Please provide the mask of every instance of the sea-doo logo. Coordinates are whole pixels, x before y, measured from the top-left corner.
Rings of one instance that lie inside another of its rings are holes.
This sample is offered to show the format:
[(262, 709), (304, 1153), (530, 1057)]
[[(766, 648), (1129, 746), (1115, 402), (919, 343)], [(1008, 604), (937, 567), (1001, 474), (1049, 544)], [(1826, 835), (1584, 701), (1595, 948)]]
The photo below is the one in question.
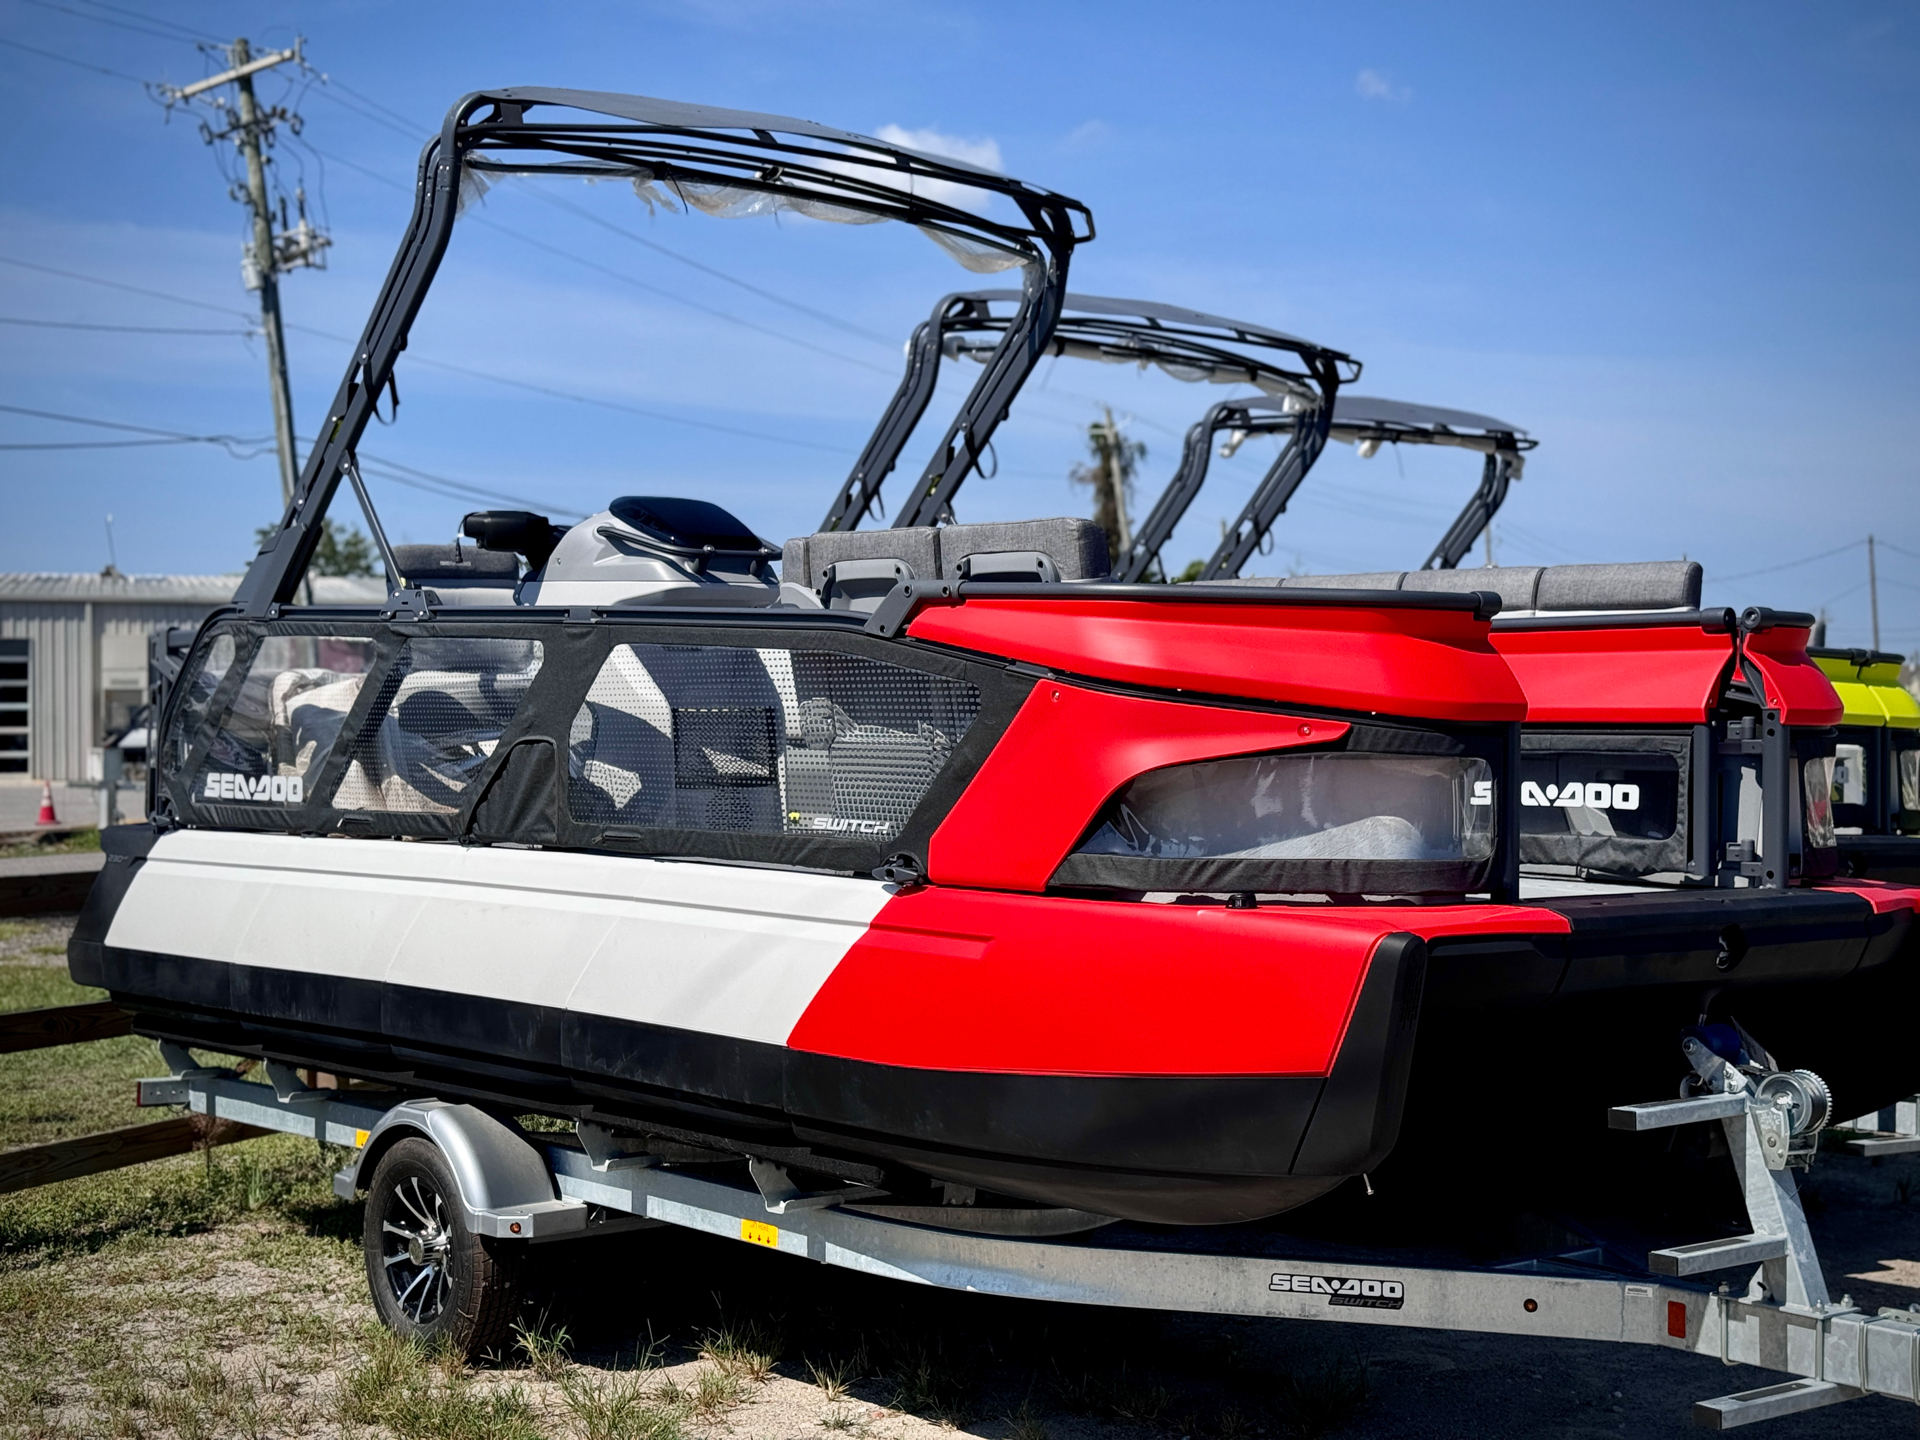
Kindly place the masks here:
[(1569, 782), (1558, 786), (1550, 784), (1543, 787), (1532, 780), (1522, 783), (1521, 800), (1523, 806), (1542, 807), (1637, 810), (1641, 801), (1641, 787), (1635, 784), (1622, 784)]
[(303, 778), (299, 776), (248, 776), (231, 772), (209, 772), (206, 777), (203, 799), (298, 805), (304, 802)]
[(1392, 1280), (1363, 1279), (1316, 1275), (1273, 1274), (1268, 1288), (1274, 1292), (1327, 1296), (1329, 1306), (1338, 1306), (1397, 1310), (1403, 1307), (1405, 1299), (1405, 1283)]
[(790, 820), (806, 829), (839, 833), (868, 834), (886, 834), (892, 829), (888, 821), (863, 820), (831, 816), (805, 816), (795, 813), (790, 815)]

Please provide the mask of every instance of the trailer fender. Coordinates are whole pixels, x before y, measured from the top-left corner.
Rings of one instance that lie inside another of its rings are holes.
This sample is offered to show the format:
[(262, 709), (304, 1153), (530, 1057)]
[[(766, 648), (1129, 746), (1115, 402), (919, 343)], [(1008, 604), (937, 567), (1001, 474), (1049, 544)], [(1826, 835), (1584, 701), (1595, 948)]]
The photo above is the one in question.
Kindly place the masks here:
[(584, 1232), (589, 1208), (582, 1202), (558, 1199), (552, 1174), (536, 1148), (509, 1126), (474, 1106), (427, 1099), (405, 1102), (390, 1109), (377, 1122), (353, 1160), (334, 1177), (335, 1193), (348, 1200), (370, 1183), (382, 1155), (395, 1141), (408, 1136), (424, 1137), (441, 1151), (454, 1175), (468, 1228), (474, 1233), (504, 1239), (537, 1239)]

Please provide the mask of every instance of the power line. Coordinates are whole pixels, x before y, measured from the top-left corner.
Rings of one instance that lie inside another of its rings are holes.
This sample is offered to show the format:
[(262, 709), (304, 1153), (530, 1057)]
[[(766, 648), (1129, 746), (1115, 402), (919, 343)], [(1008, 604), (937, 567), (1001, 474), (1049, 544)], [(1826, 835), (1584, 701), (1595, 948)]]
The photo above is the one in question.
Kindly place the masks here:
[(360, 104), (389, 118), (388, 122), (405, 133), (417, 139), (426, 127), (417, 127), (413, 120), (397, 111), (357, 91), (329, 74), (323, 77), (326, 84), (360, 103)]
[(173, 438), (159, 438), (112, 441), (12, 443), (0, 443), (1, 452), (102, 450), (162, 446), (192, 443), (214, 443), (226, 447), (234, 459), (251, 459), (270, 451), (272, 443), (270, 438), (264, 442), (266, 448), (242, 454), (232, 449), (232, 437), (211, 437), (182, 436)]
[(251, 329), (227, 329), (184, 327), (144, 326), (60, 321), (0, 316), (0, 324), (7, 324), (33, 327), (121, 333), (241, 337), (250, 337), (259, 333)]
[(563, 210), (677, 262), (762, 298), (892, 350), (898, 347), (898, 340), (863, 328), (825, 311), (821, 311), (732, 275), (722, 270), (682, 254), (561, 198), (540, 190), (529, 182), (521, 187), (545, 203)]
[(192, 29), (161, 17), (146, 14), (109, 3), (105, 0), (80, 0), (92, 9), (106, 11), (177, 32), (179, 36), (201, 43), (216, 45), (224, 44), (224, 40)]
[[(105, 420), (0, 403), (0, 412), (73, 424), (150, 436), (159, 439), (120, 444), (199, 443), (219, 445), (236, 458), (252, 458), (265, 451), (255, 448), (245, 455), (239, 454), (237, 448), (271, 446), (272, 442), (225, 435), (195, 435), (131, 423)], [(67, 442), (48, 444), (10, 444), (0, 448), (12, 450), (45, 449), (113, 448), (103, 442), (93, 444)]]
[(1865, 544), (1865, 540), (1856, 540), (1818, 554), (1772, 566), (1732, 575), (1714, 577), (1713, 584), (1723, 584), (1778, 572), (1832, 557)]
[[(896, 371), (833, 350), (690, 299), (665, 288), (655, 286), (619, 270), (524, 233), (486, 217), (475, 215), (468, 221), (498, 232), (535, 248), (569, 260), (642, 291), (709, 316), (859, 368), (891, 378)], [(805, 307), (694, 262), (610, 224), (607, 228), (775, 301), (820, 318), (831, 318)], [(396, 190), (412, 191), (394, 179), (308, 144), (314, 153), (329, 161), (345, 166)], [(574, 208), (528, 187), (537, 197), (570, 209)], [(864, 339), (870, 336), (854, 327), (852, 332)], [(578, 212), (602, 224), (588, 212)]]
[(53, 0), (24, 0), (29, 4), (45, 9), (155, 38), (181, 43), (197, 44), (198, 42), (179, 35), (171, 35), (143, 24), (135, 24), (90, 13), (57, 3)]
[[(147, 438), (119, 441), (19, 443), (0, 444), (0, 451), (105, 449), (192, 443), (217, 444), (236, 459), (250, 459), (271, 452), (273, 437), (246, 438), (220, 435), (195, 435), (130, 423), (1, 404), (0, 411), (64, 423), (135, 433)], [(361, 452), (358, 458), (367, 471), (404, 485), (457, 498), (479, 497), (538, 508), (541, 503), (429, 472)], [(301, 443), (311, 446), (313, 440), (302, 436)], [(244, 455), (236, 447), (254, 447)]]
[(144, 81), (121, 72), (19, 42), (8, 38), (0, 37), (0, 44), (44, 58), (56, 61), (121, 80), (143, 85)]
[(517, 506), (567, 515), (578, 515), (586, 512), (561, 508), (556, 511), (550, 504), (452, 479), (358, 451), (357, 458), (364, 472), (415, 489), (456, 499), (476, 498), (503, 501)]
[(633, 414), (667, 423), (702, 429), (766, 442), (842, 454), (843, 446), (774, 435), (744, 428), (693, 420), (619, 402), (555, 389), (534, 383), (473, 369), (448, 362), (411, 355), (413, 363), (557, 398)]
[(83, 282), (234, 316), (249, 320), (254, 318), (250, 312), (205, 301), (196, 300), (125, 283), (0, 255), (0, 263)]
[[(616, 410), (678, 425), (790, 446), (841, 453), (843, 447), (671, 415), (610, 400), (562, 390), (443, 361), (436, 361), (410, 351), (407, 356), (411, 363), (581, 403)], [(31, 262), (0, 256), (0, 262), (72, 279), (250, 319), (247, 312)], [(354, 343), (349, 337), (288, 321), (286, 328), (348, 346)]]

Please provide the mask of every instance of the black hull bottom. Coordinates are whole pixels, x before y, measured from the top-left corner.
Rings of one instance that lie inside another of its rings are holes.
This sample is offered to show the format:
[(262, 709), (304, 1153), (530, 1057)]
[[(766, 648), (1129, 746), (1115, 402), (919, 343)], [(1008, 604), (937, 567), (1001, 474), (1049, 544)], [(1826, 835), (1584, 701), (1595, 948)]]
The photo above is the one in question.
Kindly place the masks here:
[(1920, 883), (1920, 835), (1842, 835), (1838, 841), (1840, 874), (1858, 878), (1867, 878), (1894, 883), (1913, 884)]

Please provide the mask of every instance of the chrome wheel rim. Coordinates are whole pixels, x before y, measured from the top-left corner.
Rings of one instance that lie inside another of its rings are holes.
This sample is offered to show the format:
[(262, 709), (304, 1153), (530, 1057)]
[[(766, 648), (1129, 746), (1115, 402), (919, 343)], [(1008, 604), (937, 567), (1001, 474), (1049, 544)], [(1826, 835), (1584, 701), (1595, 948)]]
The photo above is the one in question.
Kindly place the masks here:
[(448, 1257), (452, 1246), (444, 1198), (428, 1177), (408, 1174), (393, 1188), (387, 1214), (381, 1222), (383, 1267), (390, 1292), (400, 1311), (415, 1324), (428, 1325), (444, 1311), (449, 1297)]

